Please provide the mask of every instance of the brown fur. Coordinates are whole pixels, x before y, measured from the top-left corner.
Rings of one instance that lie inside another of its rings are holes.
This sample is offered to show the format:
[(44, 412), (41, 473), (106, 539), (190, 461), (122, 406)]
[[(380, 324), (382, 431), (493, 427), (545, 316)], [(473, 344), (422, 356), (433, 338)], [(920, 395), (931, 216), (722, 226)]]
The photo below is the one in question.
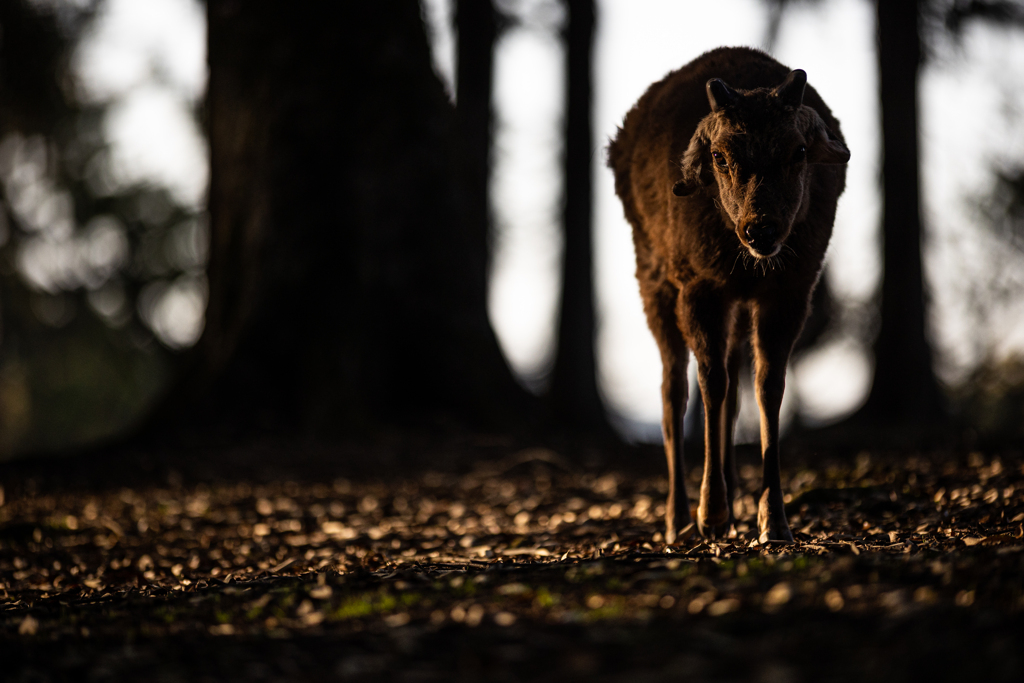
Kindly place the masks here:
[[(696, 522), (702, 536), (716, 536), (731, 532), (736, 477), (732, 446), (741, 345), (749, 337), (754, 359), (756, 396), (760, 407), (763, 483), (757, 521), (761, 539), (792, 539), (783, 506), (779, 469), (779, 415), (789, 354), (807, 316), (833, 226), (837, 200), (844, 187), (847, 152), (838, 123), (801, 72), (793, 72), (762, 52), (745, 48), (721, 48), (705, 54), (651, 86), (629, 113), (609, 149), (609, 164), (615, 173), (616, 189), (633, 230), (639, 284), (649, 325), (660, 349), (663, 365), (663, 427), (670, 485), (666, 519), (668, 543), (692, 520), (683, 477), (682, 421), (687, 399), (686, 367), (689, 351), (695, 356), (705, 409), (705, 464)], [(727, 85), (708, 83), (719, 78)]]

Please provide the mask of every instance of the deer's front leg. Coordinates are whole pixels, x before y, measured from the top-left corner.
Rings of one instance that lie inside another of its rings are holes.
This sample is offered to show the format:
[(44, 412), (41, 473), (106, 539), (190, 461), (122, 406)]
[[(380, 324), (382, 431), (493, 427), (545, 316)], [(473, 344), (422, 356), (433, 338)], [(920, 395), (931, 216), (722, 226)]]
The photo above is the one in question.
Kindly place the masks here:
[(785, 512), (781, 482), (779, 444), (779, 415), (785, 387), (786, 369), (791, 351), (806, 316), (806, 306), (769, 305), (754, 306), (753, 342), (755, 366), (755, 390), (760, 412), (760, 424), (763, 465), (762, 491), (758, 508), (759, 541), (776, 540), (794, 541)]
[(727, 347), (727, 325), (731, 315), (729, 303), (713, 292), (690, 292), (680, 297), (679, 314), (680, 326), (697, 362), (698, 377), (705, 410), (705, 462), (697, 514), (697, 527), (703, 537), (714, 537), (726, 531), (731, 513), (723, 467), (723, 439), (727, 417), (726, 403), (730, 380), (726, 365)]

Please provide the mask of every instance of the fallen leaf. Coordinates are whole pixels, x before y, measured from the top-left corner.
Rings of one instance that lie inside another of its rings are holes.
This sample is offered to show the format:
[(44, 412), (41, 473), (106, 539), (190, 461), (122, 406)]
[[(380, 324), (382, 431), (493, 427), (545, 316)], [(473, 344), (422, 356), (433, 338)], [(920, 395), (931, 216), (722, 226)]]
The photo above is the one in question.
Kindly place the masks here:
[(792, 590), (788, 582), (783, 581), (774, 585), (765, 595), (763, 603), (766, 608), (770, 610), (779, 607), (788, 602), (792, 596)]
[(510, 612), (502, 611), (494, 615), (494, 620), (497, 625), (504, 627), (512, 626), (516, 620), (516, 616)]
[(707, 608), (707, 612), (710, 616), (717, 617), (738, 610), (740, 606), (740, 601), (733, 598), (727, 598), (711, 603)]
[(35, 635), (38, 629), (39, 623), (31, 614), (27, 614), (20, 624), (18, 630), (19, 635)]
[(332, 594), (333, 591), (330, 585), (322, 585), (314, 588), (309, 591), (309, 596), (315, 599), (323, 600), (329, 598)]
[(1008, 543), (1014, 543), (1020, 539), (1012, 534), (999, 534), (986, 537), (980, 541), (980, 545), (987, 546), (1001, 545)]

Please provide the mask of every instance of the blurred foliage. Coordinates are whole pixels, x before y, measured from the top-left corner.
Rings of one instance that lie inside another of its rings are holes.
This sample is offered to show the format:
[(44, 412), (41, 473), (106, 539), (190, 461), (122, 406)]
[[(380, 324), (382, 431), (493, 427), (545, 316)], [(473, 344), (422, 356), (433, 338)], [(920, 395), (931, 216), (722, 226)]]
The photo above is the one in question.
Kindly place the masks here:
[(1000, 442), (1024, 440), (1024, 356), (1016, 354), (1000, 360), (992, 359), (978, 366), (971, 374), (953, 393), (953, 400), (963, 419), (983, 440)]
[(1019, 0), (954, 0), (951, 1), (933, 3), (940, 9), (942, 19), (946, 29), (953, 34), (958, 35), (962, 30), (963, 26), (971, 20), (977, 19), (1006, 27), (1024, 27), (1024, 4)]
[(168, 294), (202, 296), (208, 237), (203, 216), (178, 204), (164, 188), (144, 185), (124, 186), (115, 181), (104, 126), (108, 104), (83, 103), (70, 64), (72, 54), (98, 17), (104, 0), (74, 3), (7, 0), (0, 4), (0, 292), (0, 458), (19, 453), (54, 450), (106, 437), (129, 424), (155, 397), (166, 382), (173, 357), (164, 348), (186, 346), (195, 339), (183, 339), (159, 327), (173, 312), (160, 309), (174, 303)]
[[(1024, 165), (1013, 168), (996, 167), (993, 171), (993, 183), (990, 191), (976, 202), (979, 227), (988, 231), (999, 245), (1007, 247), (993, 257), (993, 278), (969, 293), (979, 316), (993, 316), (998, 307), (1020, 299), (1020, 279), (1017, 275), (1024, 252)], [(1018, 352), (1007, 355), (989, 349), (986, 357), (952, 393), (952, 398), (965, 423), (975, 429), (982, 438), (1003, 441), (1024, 439), (1024, 356)]]

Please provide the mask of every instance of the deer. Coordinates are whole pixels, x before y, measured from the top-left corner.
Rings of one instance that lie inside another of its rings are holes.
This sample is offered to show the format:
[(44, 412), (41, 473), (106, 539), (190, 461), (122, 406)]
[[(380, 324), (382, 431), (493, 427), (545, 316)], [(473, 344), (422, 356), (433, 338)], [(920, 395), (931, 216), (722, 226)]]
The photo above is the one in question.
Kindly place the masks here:
[[(720, 48), (704, 54), (650, 86), (631, 109), (608, 147), (608, 160), (627, 221), (631, 226), (636, 258), (636, 274), (647, 320), (662, 360), (662, 431), (669, 472), (664, 541), (673, 545), (696, 530), (706, 540), (737, 536), (734, 506), (738, 483), (733, 441), (738, 403), (738, 376), (747, 344), (752, 356), (754, 394), (759, 408), (762, 482), (757, 508), (757, 541), (794, 541), (786, 514), (780, 472), (780, 413), (790, 355), (810, 311), (810, 301), (821, 274), (850, 155), (838, 122), (800, 69), (791, 70), (763, 52), (748, 48)], [(683, 452), (683, 423), (688, 397), (687, 364), (692, 353), (704, 408), (704, 467), (694, 521), (686, 491)]]

